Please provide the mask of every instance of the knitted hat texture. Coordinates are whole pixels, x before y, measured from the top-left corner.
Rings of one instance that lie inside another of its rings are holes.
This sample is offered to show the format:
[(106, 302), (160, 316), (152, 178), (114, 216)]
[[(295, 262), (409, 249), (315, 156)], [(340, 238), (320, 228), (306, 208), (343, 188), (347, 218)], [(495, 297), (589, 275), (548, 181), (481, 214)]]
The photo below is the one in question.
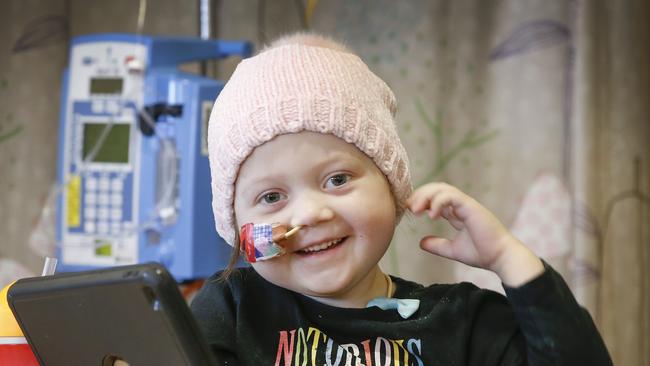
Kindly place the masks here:
[(393, 93), (383, 81), (370, 71), (360, 58), (353, 54), (322, 47), (292, 44), (274, 48), (240, 62), (233, 74), (217, 98), (211, 113), (208, 130), (208, 145), (212, 182), (212, 203), (217, 231), (228, 244), (233, 245), (236, 233), (234, 207), (235, 184), (240, 166), (256, 147), (282, 134), (309, 131), (334, 135), (355, 146), (371, 158), (386, 177), (397, 202), (404, 202), (412, 190), (407, 154), (398, 136), (393, 118), (396, 110), (396, 101)]

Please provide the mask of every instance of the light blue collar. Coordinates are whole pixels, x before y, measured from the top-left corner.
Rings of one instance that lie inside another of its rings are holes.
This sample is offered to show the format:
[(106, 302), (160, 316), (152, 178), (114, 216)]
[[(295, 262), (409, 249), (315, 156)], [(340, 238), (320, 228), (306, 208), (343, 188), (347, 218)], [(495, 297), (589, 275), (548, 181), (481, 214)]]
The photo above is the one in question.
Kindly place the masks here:
[(376, 306), (383, 310), (396, 309), (402, 318), (407, 319), (416, 312), (419, 308), (420, 300), (414, 299), (399, 299), (393, 298), (379, 297), (372, 300), (367, 304), (367, 308), (374, 306)]

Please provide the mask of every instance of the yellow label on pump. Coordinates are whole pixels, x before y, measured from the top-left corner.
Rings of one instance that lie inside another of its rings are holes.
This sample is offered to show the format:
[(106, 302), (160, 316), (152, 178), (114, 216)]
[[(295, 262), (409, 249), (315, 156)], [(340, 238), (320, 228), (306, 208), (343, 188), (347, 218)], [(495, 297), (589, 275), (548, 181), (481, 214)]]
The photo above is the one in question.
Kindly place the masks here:
[(78, 175), (74, 175), (70, 177), (69, 182), (67, 186), (67, 223), (68, 227), (76, 227), (80, 226), (80, 213), (81, 199), (80, 195), (81, 185), (81, 177)]
[(10, 309), (8, 305), (7, 298), (7, 293), (13, 282), (3, 288), (0, 292), (0, 337), (22, 337), (23, 334)]

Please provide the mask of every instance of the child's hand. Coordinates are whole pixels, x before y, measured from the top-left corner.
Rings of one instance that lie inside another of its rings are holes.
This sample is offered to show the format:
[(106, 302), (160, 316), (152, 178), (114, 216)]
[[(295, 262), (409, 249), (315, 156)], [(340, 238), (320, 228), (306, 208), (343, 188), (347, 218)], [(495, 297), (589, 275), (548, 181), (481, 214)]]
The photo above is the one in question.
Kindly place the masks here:
[(492, 213), (475, 200), (454, 187), (443, 183), (429, 183), (417, 189), (406, 202), (407, 208), (415, 214), (419, 215), (426, 211), (431, 219), (445, 218), (457, 231), (452, 240), (431, 235), (423, 238), (419, 243), (422, 249), (431, 253), (467, 264), (471, 266), (482, 268), (495, 272), (507, 286), (516, 287), (525, 283), (542, 273), (545, 269), (539, 258), (514, 237), (510, 233)]

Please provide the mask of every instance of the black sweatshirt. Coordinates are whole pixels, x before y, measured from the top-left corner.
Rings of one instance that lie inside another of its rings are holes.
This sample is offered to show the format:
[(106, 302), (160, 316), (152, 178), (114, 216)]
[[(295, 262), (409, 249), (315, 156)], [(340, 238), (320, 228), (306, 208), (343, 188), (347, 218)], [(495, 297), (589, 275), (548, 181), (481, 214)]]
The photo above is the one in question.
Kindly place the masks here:
[(305, 296), (274, 285), (265, 280), (251, 268), (238, 269), (226, 283), (217, 280), (218, 274), (210, 278), (192, 302), (191, 308), (217, 357), (226, 365), (357, 365), (374, 366), (397, 365), (612, 365), (611, 358), (589, 314), (579, 306), (561, 276), (545, 263), (545, 273), (519, 288), (505, 288), (507, 297), (492, 291), (480, 289), (469, 283), (432, 285), (427, 287), (392, 276), (396, 287), (395, 298), (420, 299), (420, 309), (408, 319), (402, 319), (396, 310), (382, 310), (376, 307), (361, 309), (339, 308), (323, 304)]

